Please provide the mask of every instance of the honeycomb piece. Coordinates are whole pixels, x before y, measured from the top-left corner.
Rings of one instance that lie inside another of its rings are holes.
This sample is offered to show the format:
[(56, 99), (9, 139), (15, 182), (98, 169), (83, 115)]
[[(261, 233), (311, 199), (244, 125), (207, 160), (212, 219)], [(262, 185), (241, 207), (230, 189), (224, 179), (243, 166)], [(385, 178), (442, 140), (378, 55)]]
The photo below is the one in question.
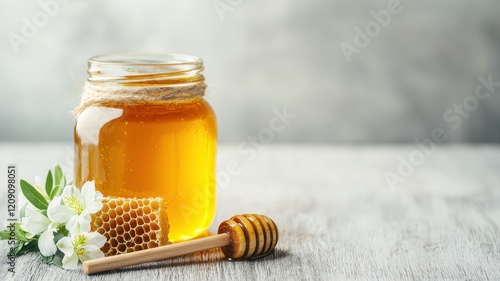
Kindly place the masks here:
[(91, 230), (99, 232), (106, 237), (107, 241), (101, 249), (106, 256), (111, 256), (155, 247), (167, 244), (169, 227), (168, 220), (162, 198), (158, 197), (152, 198), (135, 198), (113, 197), (104, 197), (102, 210), (92, 216)]

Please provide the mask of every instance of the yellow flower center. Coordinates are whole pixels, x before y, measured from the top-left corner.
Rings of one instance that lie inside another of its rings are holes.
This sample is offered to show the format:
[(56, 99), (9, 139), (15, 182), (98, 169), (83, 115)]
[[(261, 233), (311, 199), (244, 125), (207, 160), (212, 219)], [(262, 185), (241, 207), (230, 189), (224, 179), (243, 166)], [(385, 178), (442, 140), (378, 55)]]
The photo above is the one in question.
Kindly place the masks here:
[(84, 246), (86, 243), (86, 237), (83, 235), (78, 235), (73, 238), (73, 248), (77, 253), (77, 255), (82, 255), (84, 251), (84, 249), (82, 248), (77, 248), (80, 246)]
[(77, 197), (73, 195), (72, 195), (68, 197), (64, 197), (63, 200), (66, 206), (67, 206), (72, 209), (79, 215), (82, 213), (83, 209), (83, 207)]

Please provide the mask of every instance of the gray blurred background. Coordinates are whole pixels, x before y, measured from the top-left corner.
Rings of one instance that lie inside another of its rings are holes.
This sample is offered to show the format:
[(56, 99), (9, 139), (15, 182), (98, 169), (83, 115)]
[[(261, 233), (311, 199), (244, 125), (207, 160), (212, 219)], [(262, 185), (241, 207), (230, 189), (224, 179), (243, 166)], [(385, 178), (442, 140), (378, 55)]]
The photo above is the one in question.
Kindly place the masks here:
[[(110, 0), (106, 1), (50, 0), (33, 1), (3, 0), (0, 4), (1, 63), (0, 140), (20, 142), (71, 141), (73, 121), (70, 111), (78, 104), (80, 90), (86, 78), (86, 62), (89, 57), (103, 53), (128, 51), (185, 53), (200, 56), (205, 61), (207, 82), (210, 86), (207, 98), (217, 112), (220, 142), (241, 142), (267, 128), (277, 109), (296, 115), (282, 132), (275, 132), (273, 142), (364, 143), (409, 142), (430, 137), (434, 128), (443, 128), (454, 142), (500, 142), (500, 86), (488, 98), (475, 104), (473, 96), (481, 76), (487, 78), (491, 73), (493, 81), (500, 81), (500, 1), (400, 1), (397, 14), (391, 14), (391, 20), (369, 37), (370, 43), (351, 55), (349, 63), (341, 48), (342, 42), (355, 46), (356, 27), (362, 30), (375, 19), (371, 12), (378, 12), (398, 3), (391, 1), (252, 1), (237, 0), (209, 1), (130, 1)], [(455, 105), (461, 105), (465, 100), (471, 103), (463, 116), (451, 111), (454, 122), (443, 120), (443, 115)], [(38, 24), (37, 32), (23, 34), (30, 24)], [(456, 118), (462, 119), (458, 127)]]

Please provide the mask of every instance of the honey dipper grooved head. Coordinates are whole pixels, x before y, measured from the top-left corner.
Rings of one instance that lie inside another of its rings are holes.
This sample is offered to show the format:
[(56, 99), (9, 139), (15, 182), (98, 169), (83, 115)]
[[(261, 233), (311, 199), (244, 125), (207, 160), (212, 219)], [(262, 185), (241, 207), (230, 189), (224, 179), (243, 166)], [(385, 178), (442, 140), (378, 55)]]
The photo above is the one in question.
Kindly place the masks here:
[(271, 253), (274, 249), (278, 241), (278, 229), (274, 221), (267, 217), (268, 216), (253, 214), (246, 214), (234, 216), (232, 218), (221, 223), (218, 229), (218, 234), (227, 233), (230, 237), (230, 244), (221, 248), (226, 257), (233, 260), (240, 259), (257, 258)]

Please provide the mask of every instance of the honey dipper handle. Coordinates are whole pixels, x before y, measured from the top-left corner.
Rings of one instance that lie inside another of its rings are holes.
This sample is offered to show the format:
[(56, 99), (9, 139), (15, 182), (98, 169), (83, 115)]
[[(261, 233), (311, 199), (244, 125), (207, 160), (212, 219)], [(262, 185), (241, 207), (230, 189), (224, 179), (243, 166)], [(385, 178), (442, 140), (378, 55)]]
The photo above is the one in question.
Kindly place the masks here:
[(149, 262), (162, 260), (187, 254), (205, 250), (229, 245), (230, 241), (230, 236), (226, 233), (221, 234), (170, 245), (163, 246), (114, 256), (95, 259), (83, 262), (83, 271), (87, 274), (91, 274), (116, 269), (128, 266), (136, 265)]

